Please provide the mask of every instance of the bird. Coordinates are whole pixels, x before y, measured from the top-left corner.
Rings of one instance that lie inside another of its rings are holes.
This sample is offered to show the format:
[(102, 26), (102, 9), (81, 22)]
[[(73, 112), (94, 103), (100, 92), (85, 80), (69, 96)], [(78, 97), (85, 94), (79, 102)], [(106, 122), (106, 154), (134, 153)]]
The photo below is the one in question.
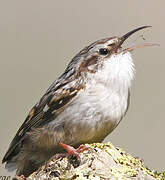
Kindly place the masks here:
[(16, 170), (16, 175), (23, 175), (26, 177), (36, 170), (47, 161), (55, 154), (63, 152), (63, 148), (59, 144), (63, 143), (76, 148), (83, 144), (87, 143), (102, 142), (108, 134), (110, 134), (118, 125), (128, 110), (130, 99), (130, 90), (135, 71), (135, 67), (131, 53), (131, 48), (122, 49), (122, 45), (133, 33), (151, 26), (142, 26), (131, 31), (120, 37), (114, 36), (98, 40), (81, 50), (70, 62), (62, 75), (53, 82), (42, 97), (32, 108), (10, 144), (8, 149), (1, 163), (6, 163), (5, 167), (10, 171)]

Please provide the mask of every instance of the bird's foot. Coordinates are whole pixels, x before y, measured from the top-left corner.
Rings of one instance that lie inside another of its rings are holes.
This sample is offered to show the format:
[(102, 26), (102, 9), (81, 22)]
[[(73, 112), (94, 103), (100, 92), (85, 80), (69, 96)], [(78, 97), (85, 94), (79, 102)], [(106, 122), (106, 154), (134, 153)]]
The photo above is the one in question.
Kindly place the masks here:
[(63, 143), (60, 143), (60, 145), (67, 151), (66, 155), (67, 154), (68, 157), (69, 155), (69, 160), (70, 162), (74, 167), (75, 168), (79, 166), (81, 162), (80, 153), (86, 151), (84, 150), (88, 150), (90, 148), (84, 145), (80, 145), (76, 150), (74, 147), (67, 145)]
[(84, 152), (84, 151), (89, 149), (89, 147), (85, 145), (80, 145), (76, 150), (74, 147), (67, 145), (63, 143), (60, 143), (60, 144), (67, 152), (68, 153), (64, 153), (56, 154), (48, 160), (50, 161), (48, 162), (52, 161), (62, 158), (69, 157), (70, 161), (73, 165), (75, 167), (79, 166), (81, 159), (79, 153)]
[(84, 152), (84, 151), (89, 149), (90, 148), (84, 145), (80, 145), (76, 150), (74, 147), (67, 145), (63, 143), (60, 143), (61, 146), (66, 150), (68, 155), (75, 156), (79, 158), (79, 153)]

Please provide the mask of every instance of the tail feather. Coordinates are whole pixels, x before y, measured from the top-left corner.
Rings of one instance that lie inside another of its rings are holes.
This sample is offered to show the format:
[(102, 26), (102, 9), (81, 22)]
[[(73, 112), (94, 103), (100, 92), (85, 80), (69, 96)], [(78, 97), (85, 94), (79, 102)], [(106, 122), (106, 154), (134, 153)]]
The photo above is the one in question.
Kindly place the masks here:
[(5, 168), (10, 172), (16, 170), (17, 169), (17, 165), (16, 161), (8, 161), (10, 162), (6, 162)]
[(18, 155), (20, 151), (21, 147), (21, 143), (18, 143), (18, 144), (11, 148), (10, 146), (4, 157), (2, 161), (2, 163), (5, 163), (6, 161), (5, 168), (10, 172), (16, 170), (18, 168), (17, 163), (18, 159)]
[(17, 157), (17, 155), (20, 151), (21, 147), (21, 143), (18, 144), (17, 143), (14, 147), (10, 148), (10, 146), (4, 157), (2, 160), (2, 163), (6, 162), (10, 161), (8, 162), (12, 161), (12, 160), (16, 155)]

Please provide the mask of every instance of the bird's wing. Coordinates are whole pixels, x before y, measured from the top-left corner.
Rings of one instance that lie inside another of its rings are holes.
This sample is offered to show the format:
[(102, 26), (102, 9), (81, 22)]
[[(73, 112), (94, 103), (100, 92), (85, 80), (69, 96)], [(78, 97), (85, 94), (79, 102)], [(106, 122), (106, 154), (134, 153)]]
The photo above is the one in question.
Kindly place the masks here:
[(22, 141), (25, 136), (25, 134), (34, 128), (41, 127), (51, 121), (55, 119), (55, 118), (60, 112), (64, 110), (67, 105), (75, 98), (75, 96), (84, 88), (79, 86), (74, 88), (72, 87), (65, 87), (65, 83), (63, 88), (63, 86), (59, 85), (61, 86), (58, 88), (54, 88), (48, 89), (48, 90), (37, 104), (32, 108), (27, 117), (22, 125), (19, 129), (11, 143), (8, 150), (5, 155), (2, 161), (3, 162), (10, 160), (11, 158), (17, 154), (20, 148), (21, 144)]

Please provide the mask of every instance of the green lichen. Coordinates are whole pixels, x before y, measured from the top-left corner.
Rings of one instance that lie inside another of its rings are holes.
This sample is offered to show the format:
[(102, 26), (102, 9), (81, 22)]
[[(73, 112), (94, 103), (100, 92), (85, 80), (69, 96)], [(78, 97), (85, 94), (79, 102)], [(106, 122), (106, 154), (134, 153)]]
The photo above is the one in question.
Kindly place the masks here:
[[(36, 180), (43, 180), (49, 177), (54, 180), (59, 180), (57, 179), (64, 180), (85, 180), (90, 179), (90, 180), (113, 179), (125, 180), (132, 179), (154, 179), (161, 180), (165, 180), (165, 172), (161, 173), (149, 169), (149, 168), (145, 167), (143, 162), (137, 158), (135, 158), (120, 148), (115, 147), (112, 143), (108, 142), (109, 143), (100, 143), (86, 144), (89, 148), (89, 149), (79, 154), (81, 160), (79, 165), (77, 166), (74, 165), (74, 161), (72, 161), (71, 157), (67, 157), (59, 159), (55, 159), (43, 166), (40, 171), (35, 172), (31, 177), (31, 179)], [(53, 174), (57, 174), (59, 176), (53, 177)], [(53, 173), (51, 172), (58, 172), (59, 173)]]
[(123, 150), (121, 148), (117, 148), (112, 144), (109, 142), (107, 143), (96, 143), (88, 145), (89, 147), (97, 149), (98, 148), (102, 150), (104, 150), (113, 158), (116, 163), (120, 164), (120, 166), (116, 167), (112, 167), (111, 166), (110, 171), (115, 177), (119, 179), (125, 177), (126, 179), (129, 177), (136, 177), (137, 174), (140, 169), (144, 174), (152, 176), (157, 179), (161, 180), (165, 180), (165, 172), (161, 173), (159, 173), (156, 171), (148, 169), (150, 168), (144, 167), (144, 165), (138, 158), (134, 158), (134, 157), (128, 154)]
[(110, 170), (112, 175), (114, 176), (118, 179), (127, 179), (129, 177), (136, 177), (137, 173), (134, 169), (127, 167), (117, 167), (119, 168), (114, 167), (116, 168), (111, 168)]

